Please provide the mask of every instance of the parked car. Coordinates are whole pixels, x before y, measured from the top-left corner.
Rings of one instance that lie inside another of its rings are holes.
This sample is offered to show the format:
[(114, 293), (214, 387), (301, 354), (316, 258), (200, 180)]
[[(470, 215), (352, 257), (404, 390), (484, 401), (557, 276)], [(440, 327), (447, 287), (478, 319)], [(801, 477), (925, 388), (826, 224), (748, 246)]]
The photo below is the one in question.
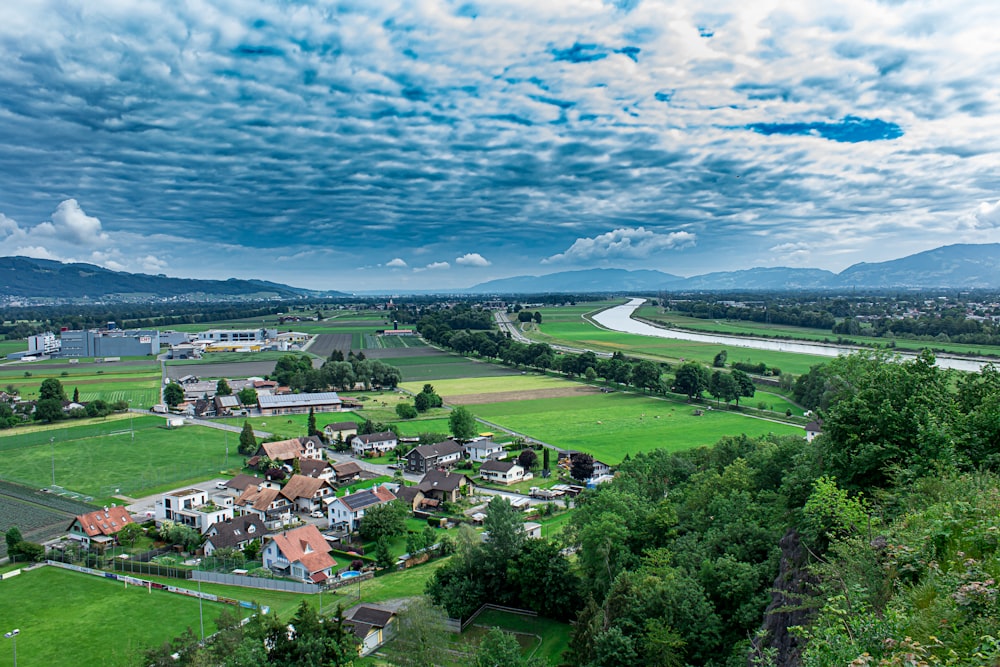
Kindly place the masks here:
[(318, 510), (310, 513), (310, 517), (315, 518), (323, 518), (326, 516), (324, 512)]

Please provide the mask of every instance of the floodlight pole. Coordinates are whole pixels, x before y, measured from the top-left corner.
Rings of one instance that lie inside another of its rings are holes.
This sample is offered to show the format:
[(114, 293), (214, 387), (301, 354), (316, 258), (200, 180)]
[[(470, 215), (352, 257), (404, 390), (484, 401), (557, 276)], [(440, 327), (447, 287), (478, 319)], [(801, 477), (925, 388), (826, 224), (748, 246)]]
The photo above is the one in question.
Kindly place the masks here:
[(199, 578), (198, 582), (199, 602), (200, 630), (201, 628), (201, 640), (203, 644), (205, 640), (204, 630), (203, 607), (203, 599), (201, 595), (201, 581)]
[(129, 410), (130, 420), (130, 425), (131, 439), (134, 443), (134, 432), (133, 419), (133, 415), (131, 407), (132, 399), (128, 399)]
[(4, 637), (12, 640), (13, 650), (13, 663), (14, 667), (16, 667), (17, 663), (16, 644), (16, 638), (20, 631), (20, 630), (16, 628), (11, 631), (4, 634)]
[(54, 437), (50, 437), (50, 443), (51, 465), (51, 485), (55, 487), (55, 480), (54, 457)]

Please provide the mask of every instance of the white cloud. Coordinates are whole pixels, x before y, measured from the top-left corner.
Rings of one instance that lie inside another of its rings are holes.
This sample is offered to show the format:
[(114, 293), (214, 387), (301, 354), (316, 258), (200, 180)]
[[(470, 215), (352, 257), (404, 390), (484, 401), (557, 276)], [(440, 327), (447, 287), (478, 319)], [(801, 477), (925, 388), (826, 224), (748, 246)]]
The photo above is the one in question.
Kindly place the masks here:
[(985, 228), (993, 228), (1000, 227), (1000, 200), (993, 203), (983, 202), (977, 207), (975, 214), (976, 219), (979, 223), (979, 226)]
[(449, 269), (451, 265), (447, 262), (441, 261), (439, 262), (434, 262), (427, 265), (425, 269), (432, 270), (442, 270)]
[(385, 266), (392, 268), (405, 268), (409, 265), (401, 258), (397, 257), (389, 261)]
[(167, 267), (167, 263), (161, 259), (152, 255), (148, 255), (140, 259), (140, 265), (145, 272), (152, 273), (160, 273)]
[(592, 238), (578, 238), (566, 251), (544, 259), (541, 263), (573, 262), (617, 258), (646, 259), (659, 251), (680, 249), (692, 246), (696, 243), (696, 235), (685, 231), (662, 234), (641, 227), (636, 228), (620, 228)]
[(13, 251), (13, 255), (42, 259), (58, 260), (62, 259), (50, 252), (47, 248), (40, 246), (27, 246), (23, 247), (19, 247)]
[(491, 262), (478, 253), (468, 253), (455, 259), (455, 263), (464, 266), (483, 267), (490, 266)]
[[(97, 218), (86, 214), (75, 199), (69, 199), (60, 203), (52, 217), (52, 226), (55, 234), (68, 236), (72, 240), (87, 245), (93, 245), (99, 242), (105, 242), (109, 240), (108, 235), (102, 231), (101, 221)], [(42, 223), (39, 227), (43, 226), (47, 223)]]

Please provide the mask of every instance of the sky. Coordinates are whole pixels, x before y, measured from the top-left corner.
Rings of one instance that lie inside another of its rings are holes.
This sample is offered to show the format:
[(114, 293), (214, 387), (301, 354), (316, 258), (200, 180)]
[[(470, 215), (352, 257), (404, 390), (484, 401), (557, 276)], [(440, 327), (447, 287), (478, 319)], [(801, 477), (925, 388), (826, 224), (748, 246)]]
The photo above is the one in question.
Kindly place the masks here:
[(41, 0), (0, 5), (0, 254), (95, 263), (112, 269), (200, 278), (260, 278), (308, 288), (350, 291), (463, 288), (495, 278), (597, 267), (659, 270), (682, 276), (762, 266), (811, 267), (839, 271), (855, 263), (883, 261), (948, 244), (1000, 242), (1000, 47), (995, 0), (846, 0), (740, 1), (565, 0), (258, 2), (227, 0)]

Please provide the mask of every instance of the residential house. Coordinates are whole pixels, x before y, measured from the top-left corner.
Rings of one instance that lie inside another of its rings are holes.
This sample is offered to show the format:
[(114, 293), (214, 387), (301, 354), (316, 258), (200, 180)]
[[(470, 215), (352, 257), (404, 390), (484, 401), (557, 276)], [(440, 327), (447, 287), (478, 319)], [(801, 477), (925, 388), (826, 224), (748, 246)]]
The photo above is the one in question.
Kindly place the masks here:
[(542, 536), (541, 528), (542, 528), (541, 524), (534, 522), (525, 522), (523, 525), (523, 534), (528, 539), (540, 539)]
[(313, 583), (320, 583), (329, 578), (336, 563), (329, 553), (329, 546), (320, 531), (314, 525), (307, 525), (296, 529), (273, 535), (262, 551), (263, 566), (280, 576), (286, 576)]
[(484, 480), (496, 483), (508, 485), (523, 481), (526, 477), (524, 468), (515, 462), (509, 461), (490, 460), (482, 464), (479, 471), (480, 478)]
[(155, 517), (158, 525), (165, 520), (193, 527), (203, 534), (214, 524), (234, 517), (234, 505), (232, 496), (227, 494), (214, 494), (210, 497), (207, 491), (195, 487), (165, 493), (154, 505)]
[(264, 394), (258, 393), (258, 406), (262, 416), (268, 416), (294, 414), (305, 414), (311, 410), (315, 413), (337, 411), (342, 409), (343, 402), (336, 392), (323, 392), (321, 393), (280, 394)]
[(276, 530), (290, 523), (293, 506), (291, 502), (277, 485), (265, 482), (257, 486), (248, 486), (234, 503), (235, 507), (243, 514), (253, 514), (262, 520), (267, 528), (271, 530)]
[(224, 491), (235, 497), (239, 497), (248, 487), (260, 485), (264, 480), (258, 477), (246, 474), (239, 474), (224, 483), (225, 488)]
[(345, 615), (345, 625), (350, 626), (359, 642), (359, 655), (363, 657), (374, 651), (396, 635), (398, 628), (398, 623), (396, 615), (393, 611), (369, 605), (359, 605)]
[(822, 433), (822, 428), (823, 420), (819, 419), (808, 422), (805, 427), (807, 442), (811, 442), (814, 438)]
[(348, 421), (346, 422), (337, 422), (328, 424), (324, 426), (323, 430), (328, 442), (333, 442), (348, 442), (353, 436), (357, 435), (358, 426), (356, 422)]
[(358, 435), (354, 436), (351, 440), (351, 444), (354, 455), (359, 457), (368, 456), (379, 456), (396, 448), (398, 444), (398, 439), (395, 433), (389, 431), (370, 434)]
[(471, 480), (464, 474), (447, 471), (429, 470), (416, 487), (424, 494), (426, 498), (436, 500), (440, 502), (454, 502), (471, 490), (472, 486)]
[(366, 511), (375, 506), (396, 500), (396, 496), (386, 487), (377, 485), (370, 489), (366, 489), (338, 498), (327, 500), (327, 514), (331, 526), (348, 532), (356, 530)]
[(361, 479), (362, 468), (358, 463), (351, 461), (334, 464), (332, 468), (334, 472), (335, 480), (337, 484), (346, 484)]
[(502, 444), (496, 443), (490, 438), (478, 436), (465, 444), (465, 457), (474, 462), (481, 463), (489, 460), (500, 459), (506, 459), (507, 453)]
[(214, 551), (223, 548), (243, 549), (255, 539), (262, 540), (268, 533), (267, 528), (257, 515), (250, 514), (235, 517), (219, 523), (213, 524), (206, 533), (206, 537), (203, 546), (205, 556), (211, 556)]
[(300, 474), (293, 474), (283, 487), (282, 494), (292, 502), (297, 510), (305, 512), (310, 512), (320, 509), (323, 498), (334, 495), (334, 489), (326, 479), (315, 478)]
[(240, 405), (238, 398), (233, 395), (216, 395), (213, 399), (215, 411), (217, 416), (227, 416), (232, 415), (234, 411), (239, 411)]
[(310, 437), (306, 436), (279, 441), (262, 443), (254, 455), (260, 457), (266, 456), (270, 460), (289, 464), (295, 458), (304, 459), (321, 460), (323, 456), (322, 442), (316, 436)]
[(307, 476), (326, 480), (330, 481), (334, 479), (335, 475), (334, 467), (327, 461), (323, 460), (303, 459), (299, 459), (299, 469), (301, 474)]
[(409, 451), (406, 455), (406, 468), (408, 472), (425, 473), (432, 469), (452, 466), (461, 460), (464, 450), (461, 444), (450, 439), (438, 443), (418, 446)]
[(116, 534), (126, 525), (134, 522), (125, 507), (113, 505), (90, 513), (76, 516), (68, 527), (69, 537), (82, 543), (87, 546), (104, 546), (114, 543)]

